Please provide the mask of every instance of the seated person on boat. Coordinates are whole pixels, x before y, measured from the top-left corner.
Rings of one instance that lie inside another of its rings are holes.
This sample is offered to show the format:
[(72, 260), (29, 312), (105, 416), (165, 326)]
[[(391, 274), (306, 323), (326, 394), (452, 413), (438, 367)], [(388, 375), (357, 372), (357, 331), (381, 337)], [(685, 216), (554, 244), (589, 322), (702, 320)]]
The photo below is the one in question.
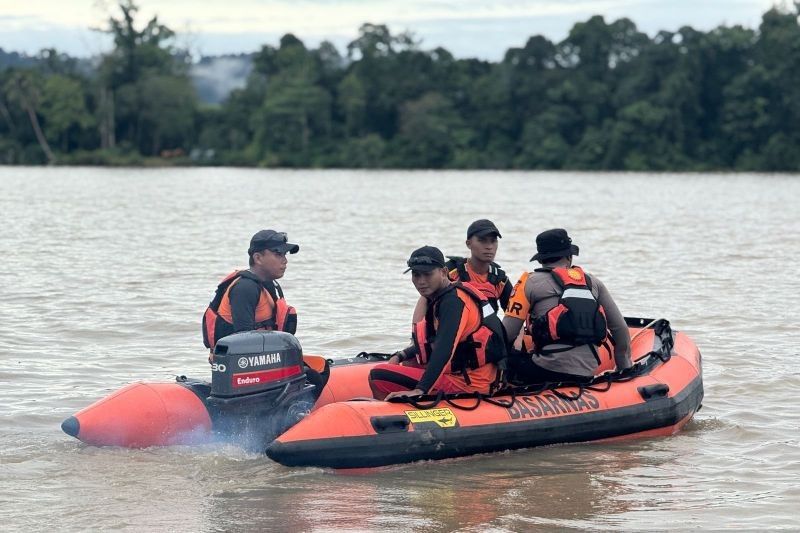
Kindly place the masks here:
[[(481, 291), (488, 300), (496, 313), (501, 307), (505, 308), (511, 293), (511, 284), (506, 273), (494, 260), (498, 247), (498, 240), (501, 236), (499, 231), (493, 222), (487, 219), (479, 219), (470, 224), (467, 230), (466, 246), (470, 251), (470, 258), (449, 255), (445, 264), (448, 270), (448, 276), (453, 281), (459, 281)], [(424, 318), (427, 302), (423, 296), (418, 301), (412, 317), (412, 322), (415, 323)]]
[(498, 247), (498, 241), (501, 237), (500, 232), (492, 221), (485, 219), (475, 220), (468, 228), (466, 245), (470, 252), (470, 257), (448, 256), (447, 266), (451, 280), (470, 284), (486, 296), (495, 311), (506, 307), (511, 293), (511, 284), (506, 274), (494, 260)]
[(234, 271), (223, 279), (218, 286), (214, 297), (205, 311), (202, 322), (202, 332), (205, 346), (213, 351), (216, 342), (225, 336), (242, 331), (261, 330), (279, 330), (294, 334), (296, 330), (297, 319), (295, 309), (287, 304), (280, 286), (277, 280), (284, 276), (288, 263), (286, 257), (287, 253), (293, 254), (299, 252), (299, 245), (288, 243), (287, 234), (269, 229), (257, 232), (251, 239), (248, 251), (249, 261), (249, 269)]
[[(506, 357), (506, 342), (501, 323), (484, 295), (473, 287), (449, 280), (444, 257), (439, 248), (425, 246), (414, 251), (408, 261), (406, 272), (412, 271), (412, 283), (426, 302), (425, 317), (412, 325), (413, 346), (393, 355), (388, 363), (376, 365), (370, 372), (369, 381), (375, 399), (387, 399), (400, 395), (415, 396), (442, 391), (447, 393), (474, 392), (489, 393), (497, 378), (497, 362)], [(417, 365), (409, 366), (398, 364), (415, 357)]]
[(523, 274), (515, 286), (502, 321), (509, 339), (516, 339), (524, 325), (525, 333), (521, 352), (508, 359), (514, 381), (521, 383), (564, 382), (585, 382), (608, 371), (622, 370), (631, 366), (629, 330), (622, 315), (604, 284), (595, 276), (587, 274), (578, 266), (572, 265), (572, 258), (580, 253), (564, 229), (550, 229), (536, 237), (537, 252), (530, 260), (540, 262), (543, 267)]

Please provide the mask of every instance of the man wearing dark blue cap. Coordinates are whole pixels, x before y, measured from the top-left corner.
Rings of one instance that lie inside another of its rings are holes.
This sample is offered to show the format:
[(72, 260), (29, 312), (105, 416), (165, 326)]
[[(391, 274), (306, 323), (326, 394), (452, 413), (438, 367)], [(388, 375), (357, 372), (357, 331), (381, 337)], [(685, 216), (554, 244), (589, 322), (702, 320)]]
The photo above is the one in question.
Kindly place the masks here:
[(296, 330), (296, 310), (287, 304), (278, 281), (285, 273), (288, 263), (286, 255), (297, 253), (300, 246), (288, 242), (287, 234), (268, 229), (259, 231), (251, 238), (248, 252), (250, 269), (232, 272), (219, 284), (214, 298), (209, 305), (203, 317), (203, 332), (204, 344), (212, 350), (218, 340), (223, 337), (236, 332), (261, 329), (285, 331), (294, 334)]
[(498, 249), (498, 239), (502, 238), (498, 229), (492, 221), (487, 219), (480, 219), (471, 223), (468, 227), (466, 245), (470, 252), (470, 257), (466, 258), (455, 256), (448, 256), (447, 266), (451, 280), (470, 284), (486, 295), (495, 311), (506, 306), (512, 289), (511, 285), (506, 274), (494, 260)]
[(510, 339), (516, 339), (524, 324), (527, 341), (523, 345), (524, 357), (514, 357), (517, 380), (525, 382), (578, 382), (591, 380), (595, 376), (614, 369), (621, 370), (630, 367), (630, 336), (625, 320), (604, 284), (595, 276), (591, 276), (572, 264), (573, 257), (579, 255), (579, 247), (573, 243), (566, 230), (557, 228), (540, 233), (536, 239), (537, 252), (530, 260), (540, 262), (542, 267), (523, 274), (515, 286), (505, 312), (503, 324)]

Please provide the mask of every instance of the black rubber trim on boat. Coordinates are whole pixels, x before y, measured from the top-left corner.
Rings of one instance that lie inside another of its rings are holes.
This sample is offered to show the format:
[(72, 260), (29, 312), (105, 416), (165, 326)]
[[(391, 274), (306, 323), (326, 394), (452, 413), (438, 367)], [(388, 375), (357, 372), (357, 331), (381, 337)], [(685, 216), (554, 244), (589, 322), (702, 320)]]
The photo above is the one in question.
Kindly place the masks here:
[(702, 402), (703, 390), (702, 378), (698, 376), (673, 397), (657, 397), (645, 403), (613, 409), (562, 416), (466, 427), (442, 428), (383, 434), (288, 442), (274, 441), (265, 451), (270, 458), (286, 466), (311, 466), (337, 468), (368, 468), (423, 460), (442, 459), (485, 453), (534, 447), (560, 443), (583, 442), (615, 437), (672, 426), (695, 412)]

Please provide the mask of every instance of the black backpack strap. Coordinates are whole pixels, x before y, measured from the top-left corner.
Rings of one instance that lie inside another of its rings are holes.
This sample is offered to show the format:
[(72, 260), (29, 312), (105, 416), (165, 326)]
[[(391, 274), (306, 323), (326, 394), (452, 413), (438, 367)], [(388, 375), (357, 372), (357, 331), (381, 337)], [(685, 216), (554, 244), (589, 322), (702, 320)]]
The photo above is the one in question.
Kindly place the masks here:
[(269, 280), (265, 282), (261, 282), (259, 279), (259, 284), (265, 289), (275, 302), (279, 299), (284, 297), (282, 289), (277, 282), (273, 280)]
[(481, 326), (484, 323), (483, 306), (490, 303), (489, 299), (487, 298), (479, 291), (470, 286), (466, 286), (461, 282), (456, 282), (450, 285), (454, 288), (458, 288), (465, 292), (478, 308), (481, 319)]
[[(508, 355), (507, 348), (509, 344), (508, 338), (505, 330), (499, 317), (494, 313), (484, 316), (483, 311), (483, 306), (490, 302), (477, 292), (464, 287), (459, 282), (458, 286), (467, 293), (478, 308), (480, 320), (478, 328), (487, 327), (492, 333), (496, 337), (502, 351), (498, 358), (491, 362), (497, 362), (506, 359)], [(470, 334), (470, 341), (472, 338), (472, 334)]]
[(461, 282), (452, 282), (448, 287), (443, 290), (438, 294), (437, 294), (435, 299), (429, 301), (429, 309), (432, 309), (434, 305), (436, 305), (442, 297), (452, 291), (461, 286)]
[(508, 277), (506, 273), (499, 264), (492, 262), (490, 265), (488, 274), (487, 279), (492, 285), (497, 285), (502, 282), (508, 283)]
[[(274, 299), (282, 299), (284, 298), (284, 294), (282, 290), (282, 288), (276, 280), (273, 280), (271, 284), (274, 288), (277, 298)], [(271, 295), (272, 297), (272, 293), (270, 293)]]
[[(590, 343), (588, 345), (598, 365), (602, 364), (597, 348), (595, 345)], [(609, 353), (613, 353), (611, 352), (609, 351)]]
[[(559, 348), (552, 348), (542, 347), (537, 349), (537, 353), (541, 355), (562, 353), (573, 349), (579, 345), (569, 343), (563, 340), (560, 340), (556, 342), (565, 346)], [(598, 356), (595, 353), (595, 358), (599, 360)]]
[(208, 307), (210, 308), (216, 313), (221, 303), (223, 297), (225, 293), (231, 285), (242, 277), (245, 271), (237, 271), (231, 274), (230, 274), (222, 281), (218, 285), (214, 295)]
[(554, 269), (550, 268), (552, 269), (547, 269), (547, 270), (555, 281), (557, 285), (561, 290), (563, 295), (564, 288), (565, 290), (564, 284), (560, 277), (556, 274), (555, 275)]
[(455, 269), (458, 273), (459, 281), (464, 282), (470, 281), (469, 275), (466, 269), (466, 258), (458, 256), (447, 256), (448, 260), (445, 265), (448, 269), (448, 271)]
[(456, 286), (460, 286), (460, 282), (453, 282), (446, 288), (436, 295), (436, 298), (428, 301), (428, 303), (425, 315), (426, 325), (426, 332), (429, 344), (433, 343), (435, 339), (435, 334), (434, 321), (437, 308), (442, 298), (449, 293), (455, 290)]
[(244, 278), (249, 279), (257, 283), (261, 283), (261, 282), (260, 278), (250, 271), (248, 270), (243, 270), (239, 272), (240, 277)]
[(435, 308), (438, 303), (438, 297), (436, 301), (429, 302), (425, 313), (426, 329), (426, 334), (428, 343), (432, 345), (435, 335), (434, 321), (435, 319)]

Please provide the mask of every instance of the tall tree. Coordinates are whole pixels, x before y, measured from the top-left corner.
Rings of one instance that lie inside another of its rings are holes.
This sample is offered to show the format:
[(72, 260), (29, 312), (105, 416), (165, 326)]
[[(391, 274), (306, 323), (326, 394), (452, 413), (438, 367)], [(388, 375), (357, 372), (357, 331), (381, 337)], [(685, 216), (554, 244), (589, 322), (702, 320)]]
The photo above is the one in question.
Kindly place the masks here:
[[(109, 140), (122, 141), (144, 154), (157, 155), (165, 140), (164, 131), (175, 131), (176, 112), (181, 112), (178, 122), (182, 124), (192, 121), (196, 105), (195, 98), (188, 75), (189, 56), (171, 46), (175, 32), (159, 22), (157, 16), (150, 19), (140, 30), (137, 25), (138, 6), (131, 0), (119, 0), (119, 16), (109, 16), (106, 32), (113, 36), (115, 48), (103, 58), (100, 68), (100, 98), (103, 104), (99, 109), (103, 114), (98, 122)], [(190, 140), (184, 136), (170, 135), (170, 148), (178, 147)], [(172, 111), (167, 115), (153, 113), (151, 104)], [(156, 86), (168, 93), (155, 95), (150, 86)], [(114, 135), (109, 135), (108, 127), (102, 128), (112, 120)], [(184, 104), (175, 109), (164, 102), (179, 102)], [(147, 99), (158, 95), (156, 102)], [(113, 147), (113, 142), (106, 142)]]
[(50, 147), (39, 121), (37, 113), (37, 109), (40, 103), (41, 95), (39, 88), (41, 81), (40, 76), (31, 71), (15, 71), (5, 85), (5, 92), (10, 102), (17, 104), (24, 110), (27, 115), (36, 138), (47, 159), (48, 163), (52, 164), (56, 162), (56, 158)]
[(47, 123), (47, 137), (54, 142), (59, 143), (62, 151), (66, 153), (70, 150), (70, 133), (78, 133), (92, 124), (92, 118), (86, 105), (84, 88), (78, 80), (60, 75), (51, 75), (44, 81), (41, 91), (41, 111)]

